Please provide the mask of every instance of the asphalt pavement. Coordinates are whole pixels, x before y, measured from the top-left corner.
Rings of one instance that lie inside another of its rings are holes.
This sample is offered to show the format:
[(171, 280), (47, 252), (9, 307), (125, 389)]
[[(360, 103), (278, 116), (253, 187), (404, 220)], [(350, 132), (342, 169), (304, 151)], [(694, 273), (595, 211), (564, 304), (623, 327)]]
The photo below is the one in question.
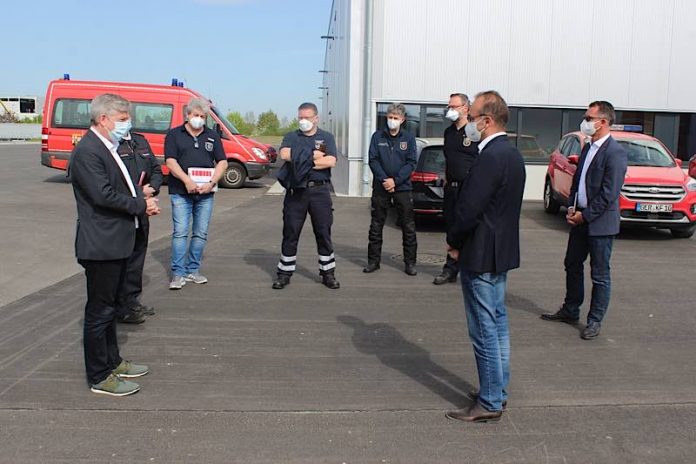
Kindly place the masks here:
[(306, 223), (298, 254), (298, 270), (290, 286), (280, 292), (270, 288), (280, 250), (282, 196), (264, 194), (273, 181), (268, 178), (240, 190), (221, 190), (218, 194), (202, 271), (211, 282), (170, 292), (167, 287), (170, 222), (166, 193), (162, 193), (163, 216), (153, 219), (143, 301), (156, 307), (157, 314), (140, 326), (118, 326), (123, 357), (150, 365), (152, 372), (141, 380), (142, 390), (134, 396), (114, 399), (91, 394), (85, 382), (80, 327), (85, 299), (84, 278), (73, 257), (74, 205), (71, 188), (59, 173), (39, 165), (38, 145), (0, 145), (0, 158), (7, 166), (0, 173), (0, 251), (0, 463), (156, 462), (175, 463), (687, 463), (696, 462), (696, 353), (694, 287), (694, 239), (679, 240), (660, 230), (628, 231), (614, 243), (612, 303), (599, 338), (590, 342), (579, 339), (581, 327), (540, 321), (539, 313), (556, 310), (563, 296), (563, 258), (568, 231), (562, 216), (545, 215), (540, 203), (525, 202), (521, 224), (522, 268), (509, 274), (507, 301), (511, 328), (512, 372), (508, 410), (497, 424), (466, 424), (445, 419), (446, 410), (470, 404), (467, 394), (477, 389), (476, 366), (467, 334), (460, 287), (452, 283), (438, 288), (431, 283), (444, 257), (442, 222), (419, 222), (419, 274), (413, 278), (402, 273), (400, 234), (392, 219), (386, 226), (382, 270), (364, 275), (370, 201), (360, 198), (335, 198), (334, 241), (341, 289), (333, 291), (320, 285), (311, 224)]

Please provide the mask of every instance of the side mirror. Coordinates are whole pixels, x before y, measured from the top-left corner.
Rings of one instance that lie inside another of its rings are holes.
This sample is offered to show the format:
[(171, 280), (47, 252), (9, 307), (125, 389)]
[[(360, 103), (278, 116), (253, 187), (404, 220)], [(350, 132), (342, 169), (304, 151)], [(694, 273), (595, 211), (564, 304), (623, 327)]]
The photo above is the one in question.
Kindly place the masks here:
[(568, 156), (568, 161), (570, 164), (577, 165), (579, 161), (579, 155), (575, 154)]
[(689, 163), (689, 167), (688, 172), (689, 172), (689, 176), (696, 179), (696, 156), (695, 156), (693, 157), (692, 157)]
[(683, 162), (682, 164), (682, 160), (678, 158), (675, 159), (675, 160), (677, 167), (680, 167), (681, 169)]

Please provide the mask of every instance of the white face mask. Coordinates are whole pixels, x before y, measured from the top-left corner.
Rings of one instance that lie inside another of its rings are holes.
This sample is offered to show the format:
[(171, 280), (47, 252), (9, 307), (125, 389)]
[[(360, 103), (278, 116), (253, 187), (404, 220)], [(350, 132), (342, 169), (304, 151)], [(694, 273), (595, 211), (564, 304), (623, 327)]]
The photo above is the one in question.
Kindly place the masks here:
[(299, 127), (302, 132), (307, 132), (311, 130), (314, 126), (314, 125), (310, 120), (306, 119), (300, 119), (299, 122)]
[(397, 130), (400, 126), (402, 122), (401, 120), (393, 119), (387, 119), (387, 125), (390, 130)]
[(205, 122), (205, 120), (201, 117), (196, 116), (189, 119), (189, 123), (193, 129), (197, 130), (202, 128)]
[(460, 117), (460, 113), (457, 111), (451, 108), (450, 107), (446, 113), (445, 118), (453, 122), (456, 122)]
[(580, 125), (580, 129), (583, 134), (590, 137), (594, 135), (595, 134), (597, 130), (594, 124), (594, 119), (593, 121), (589, 121), (583, 120)]
[(477, 121), (471, 121), (466, 124), (465, 129), (466, 136), (473, 142), (478, 142), (481, 140), (482, 134), (477, 127)]

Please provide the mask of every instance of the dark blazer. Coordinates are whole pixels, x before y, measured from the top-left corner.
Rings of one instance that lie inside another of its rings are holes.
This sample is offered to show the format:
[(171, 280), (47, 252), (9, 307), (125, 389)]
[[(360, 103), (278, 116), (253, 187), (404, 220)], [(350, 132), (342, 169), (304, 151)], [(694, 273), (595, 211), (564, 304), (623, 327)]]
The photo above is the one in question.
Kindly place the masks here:
[(459, 194), (456, 205), (454, 226), (448, 231), (447, 240), (449, 245), (460, 250), (460, 265), (463, 270), (479, 273), (501, 273), (520, 266), (519, 222), (526, 175), (523, 158), (517, 149), (510, 144), (506, 136), (502, 135), (491, 140), (482, 150), (471, 169), (469, 178)]
[[(624, 182), (627, 166), (627, 153), (613, 137), (609, 136), (596, 153), (587, 171), (585, 181), (588, 204), (586, 209), (581, 213), (588, 224), (588, 235), (593, 236), (606, 236), (619, 234), (620, 224), (619, 197), (621, 188)], [(584, 164), (591, 144), (587, 143), (582, 151), (574, 177), (569, 197), (569, 206), (573, 205), (578, 190), (578, 186)]]
[(132, 254), (135, 241), (135, 217), (145, 213), (146, 204), (141, 190), (136, 187), (137, 197), (133, 197), (118, 165), (107, 148), (97, 135), (88, 130), (72, 152), (69, 171), (77, 206), (77, 225), (75, 245), (77, 259), (94, 260), (111, 260), (128, 258)]

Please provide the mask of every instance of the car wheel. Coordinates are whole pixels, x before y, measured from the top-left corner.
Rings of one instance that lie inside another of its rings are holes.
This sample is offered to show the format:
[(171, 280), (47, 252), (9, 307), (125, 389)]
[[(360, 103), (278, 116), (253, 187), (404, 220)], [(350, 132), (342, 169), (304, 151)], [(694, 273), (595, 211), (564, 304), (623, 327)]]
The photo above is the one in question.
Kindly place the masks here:
[(696, 230), (696, 227), (690, 227), (692, 228), (682, 229), (684, 228), (678, 229), (670, 229), (671, 234), (675, 238), (691, 238)]
[(560, 203), (555, 200), (553, 193), (553, 189), (550, 180), (547, 176), (545, 183), (543, 198), (544, 204), (544, 209), (547, 213), (552, 214), (557, 214), (560, 209)]
[(220, 180), (220, 184), (222, 187), (236, 189), (243, 187), (244, 184), (247, 177), (246, 169), (240, 164), (236, 162), (230, 162), (226, 171), (224, 175)]

